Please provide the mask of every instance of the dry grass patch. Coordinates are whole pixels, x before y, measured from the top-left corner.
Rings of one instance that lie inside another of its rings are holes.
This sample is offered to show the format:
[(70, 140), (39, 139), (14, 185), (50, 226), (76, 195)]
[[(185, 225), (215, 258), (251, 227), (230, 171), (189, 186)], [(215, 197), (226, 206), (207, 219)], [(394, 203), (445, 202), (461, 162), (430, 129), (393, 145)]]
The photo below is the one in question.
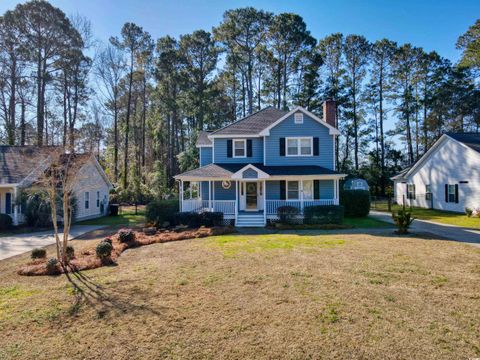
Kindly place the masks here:
[[(233, 235), (158, 244), (128, 250), (119, 258), (117, 267), (106, 267), (71, 275), (70, 282), (64, 275), (56, 277), (23, 277), (15, 274), (15, 266), (26, 259), (26, 254), (0, 263), (0, 358), (21, 359), (58, 358), (81, 359), (107, 358), (118, 359), (181, 358), (197, 359), (280, 358), (299, 359), (312, 358), (391, 359), (403, 358), (442, 359), (479, 357), (480, 289), (480, 250), (471, 246), (443, 241), (352, 234), (308, 236), (294, 235)], [(76, 248), (81, 246), (82, 241), (73, 241)]]

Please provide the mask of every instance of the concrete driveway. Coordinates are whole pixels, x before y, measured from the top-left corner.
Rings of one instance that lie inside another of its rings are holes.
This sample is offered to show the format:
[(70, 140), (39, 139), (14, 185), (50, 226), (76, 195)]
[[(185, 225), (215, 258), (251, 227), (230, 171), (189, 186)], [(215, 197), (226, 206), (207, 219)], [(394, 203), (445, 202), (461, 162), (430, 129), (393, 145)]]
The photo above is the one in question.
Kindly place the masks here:
[[(2, 237), (0, 237), (0, 260), (31, 251), (33, 248), (42, 247), (55, 243), (55, 239), (53, 235), (53, 230), (48, 231), (39, 232)], [(91, 225), (76, 225), (71, 228), (69, 240), (71, 240), (88, 232), (99, 229), (105, 226)]]
[[(479, 247), (480, 247), (480, 230), (445, 224), (424, 220), (415, 219), (410, 228), (412, 232), (421, 233), (430, 233), (445, 239), (466, 243)], [(393, 224), (393, 220), (390, 213), (374, 211), (370, 211), (370, 216)]]

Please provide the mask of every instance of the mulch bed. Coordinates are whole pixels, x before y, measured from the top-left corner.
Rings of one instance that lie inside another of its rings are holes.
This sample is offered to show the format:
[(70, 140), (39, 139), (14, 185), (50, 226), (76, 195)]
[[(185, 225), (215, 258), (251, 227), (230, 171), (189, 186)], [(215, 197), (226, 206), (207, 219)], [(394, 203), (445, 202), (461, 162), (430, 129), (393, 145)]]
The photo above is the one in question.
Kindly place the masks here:
[(111, 261), (107, 263), (103, 262), (97, 257), (95, 248), (83, 251), (69, 262), (68, 266), (64, 267), (59, 262), (56, 267), (56, 271), (52, 273), (47, 271), (46, 263), (47, 259), (35, 259), (20, 268), (17, 273), (20, 275), (30, 276), (51, 275), (57, 275), (62, 273), (93, 269), (103, 266), (113, 265), (121, 254), (128, 249), (152, 244), (206, 237), (234, 233), (235, 229), (232, 227), (218, 227), (206, 228), (202, 227), (197, 229), (188, 229), (181, 231), (160, 231), (153, 235), (147, 235), (140, 231), (134, 231), (135, 235), (135, 240), (130, 242), (120, 242), (118, 234), (109, 237), (112, 241), (113, 249), (111, 255)]

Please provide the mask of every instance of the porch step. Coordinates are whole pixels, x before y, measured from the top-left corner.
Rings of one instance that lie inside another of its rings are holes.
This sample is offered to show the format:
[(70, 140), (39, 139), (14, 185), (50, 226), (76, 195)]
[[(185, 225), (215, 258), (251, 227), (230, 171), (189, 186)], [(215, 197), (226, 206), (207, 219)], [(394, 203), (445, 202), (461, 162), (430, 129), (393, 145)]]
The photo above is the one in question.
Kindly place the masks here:
[(235, 226), (240, 227), (263, 227), (265, 226), (263, 213), (254, 213), (250, 214), (246, 213), (239, 213), (237, 216), (237, 220)]

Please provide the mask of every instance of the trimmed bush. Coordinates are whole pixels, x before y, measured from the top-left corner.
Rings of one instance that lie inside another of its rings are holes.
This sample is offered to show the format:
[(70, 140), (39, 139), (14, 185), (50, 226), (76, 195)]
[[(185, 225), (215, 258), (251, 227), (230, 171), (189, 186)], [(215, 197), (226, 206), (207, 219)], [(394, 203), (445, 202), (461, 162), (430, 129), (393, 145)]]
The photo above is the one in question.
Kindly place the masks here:
[(109, 242), (105, 241), (101, 241), (96, 247), (96, 255), (102, 262), (103, 263), (110, 261), (111, 255), (113, 248), (112, 244)]
[(305, 207), (304, 212), (304, 224), (342, 224), (344, 216), (344, 207), (337, 205), (331, 205), (327, 206), (309, 206)]
[(66, 254), (67, 258), (69, 261), (75, 257), (75, 251), (73, 246), (71, 245), (67, 245), (66, 250)]
[(135, 234), (132, 229), (120, 229), (118, 232), (118, 234), (120, 242), (124, 243), (131, 242), (135, 241)]
[(0, 214), (0, 230), (7, 230), (11, 228), (13, 223), (12, 219), (9, 215), (5, 214)]
[(174, 224), (174, 218), (175, 214), (179, 211), (178, 204), (178, 200), (157, 200), (149, 203), (146, 208), (146, 219), (147, 223), (152, 224), (157, 227), (163, 227), (165, 223)]
[(49, 275), (50, 274), (56, 274), (58, 271), (57, 264), (58, 266), (58, 260), (55, 258), (50, 258), (46, 263), (46, 269)]
[(370, 206), (370, 196), (369, 191), (363, 190), (343, 190), (340, 195), (340, 204), (344, 206), (344, 210), (345, 216), (354, 217), (364, 217), (369, 214)]
[(297, 222), (298, 217), (299, 213), (299, 209), (293, 206), (285, 205), (287, 206), (281, 206), (277, 208), (277, 214), (279, 218), (279, 222), (282, 224), (293, 224)]
[(174, 215), (176, 225), (183, 225), (187, 226), (191, 228), (196, 228), (202, 226), (210, 227), (219, 226), (223, 225), (223, 213), (219, 212), (206, 212), (202, 213), (188, 212), (179, 212)]
[(40, 248), (36, 248), (31, 251), (31, 258), (34, 259), (42, 259), (46, 258), (46, 249)]

